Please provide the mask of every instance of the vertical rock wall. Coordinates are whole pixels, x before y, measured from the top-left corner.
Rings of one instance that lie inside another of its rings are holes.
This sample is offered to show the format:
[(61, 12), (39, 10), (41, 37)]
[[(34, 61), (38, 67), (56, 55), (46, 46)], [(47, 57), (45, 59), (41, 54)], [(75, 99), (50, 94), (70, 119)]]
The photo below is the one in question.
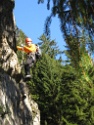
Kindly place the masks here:
[(29, 91), (27, 85), (23, 80), (23, 79), (21, 75), (21, 70), (16, 53), (16, 49), (15, 24), (13, 14), (13, 9), (15, 5), (15, 1), (13, 0), (0, 0), (0, 125), (40, 125), (40, 114), (37, 103), (33, 101), (29, 94)]

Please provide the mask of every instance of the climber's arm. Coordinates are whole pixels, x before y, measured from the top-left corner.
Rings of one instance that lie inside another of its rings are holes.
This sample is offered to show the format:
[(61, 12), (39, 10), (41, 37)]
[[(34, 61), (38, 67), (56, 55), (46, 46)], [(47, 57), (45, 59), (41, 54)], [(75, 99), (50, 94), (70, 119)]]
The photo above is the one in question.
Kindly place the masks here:
[(23, 51), (23, 47), (17, 46), (17, 49)]

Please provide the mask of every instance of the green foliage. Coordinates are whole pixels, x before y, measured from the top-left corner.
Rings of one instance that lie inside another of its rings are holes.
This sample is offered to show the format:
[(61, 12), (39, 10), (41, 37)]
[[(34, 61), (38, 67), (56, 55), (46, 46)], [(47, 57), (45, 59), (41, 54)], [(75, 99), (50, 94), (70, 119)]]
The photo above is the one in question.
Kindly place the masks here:
[(56, 42), (54, 41), (56, 40), (50, 40), (50, 38), (45, 36), (44, 33), (39, 39), (39, 40), (43, 41), (38, 43), (41, 47), (42, 53), (47, 54), (52, 58), (56, 59), (57, 55), (62, 54), (62, 53), (59, 49)]
[(24, 44), (24, 43), (26, 36), (22, 30), (18, 29), (18, 44)]
[(66, 39), (67, 47), (66, 45), (67, 50), (65, 52), (68, 58), (68, 59), (73, 67), (77, 69), (79, 69), (79, 64), (78, 66), (81, 56), (82, 52), (81, 49), (82, 47), (83, 48), (83, 52), (85, 52), (85, 46), (83, 47), (84, 46), (81, 47), (80, 43), (78, 39), (70, 35), (71, 36), (67, 36)]
[[(63, 66), (60, 61), (56, 60), (55, 60), (54, 56), (55, 57), (57, 53), (57, 49), (56, 45), (54, 41), (51, 41), (44, 36), (43, 36), (39, 39), (42, 40), (41, 45), (40, 43), (43, 54), (41, 59), (37, 61), (37, 63), (33, 66), (32, 71), (32, 75), (33, 77), (31, 82), (29, 82), (29, 86), (31, 94), (33, 99), (38, 103), (41, 114), (41, 124), (46, 125), (56, 125), (54, 124), (61, 125), (89, 125), (94, 124), (94, 108), (93, 103), (94, 105), (94, 98), (93, 100), (94, 94), (94, 89), (93, 85), (94, 77), (94, 72), (93, 63), (91, 58), (87, 51), (86, 51), (84, 42), (80, 41), (80, 45), (79, 43), (79, 39), (77, 42), (77, 39), (73, 37), (68, 37), (67, 41), (68, 49), (67, 55), (70, 60), (70, 63)], [(53, 51), (52, 51), (54, 48), (54, 54)], [(51, 56), (52, 54), (53, 52), (53, 56)], [(19, 59), (21, 59), (19, 55)]]
[[(47, 17), (45, 24), (45, 33), (48, 35), (50, 35), (50, 25), (52, 21), (52, 17), (55, 17), (57, 15), (60, 21), (60, 26), (62, 33), (65, 38), (65, 43), (66, 41), (66, 37), (72, 35), (70, 36), (75, 36), (78, 40), (84, 33), (85, 35), (85, 39), (86, 37), (88, 38), (87, 43), (88, 41), (88, 45), (92, 50), (94, 53), (94, 45), (93, 40), (94, 42), (94, 38), (93, 35), (94, 37), (93, 31), (94, 33), (94, 20), (93, 22), (94, 16), (94, 11), (93, 7), (94, 5), (94, 1), (92, 0), (91, 1), (87, 0), (70, 0), (72, 1), (68, 0), (53, 0), (51, 1), (50, 0), (46, 1), (47, 3), (47, 9), (50, 9), (51, 10), (51, 14)], [(39, 3), (41, 3), (41, 0), (39, 0)], [(42, 3), (44, 2), (43, 0)]]
[(54, 125), (56, 123), (57, 125), (59, 121), (60, 113), (57, 111), (59, 110), (59, 106), (57, 105), (59, 105), (60, 95), (60, 88), (62, 72), (62, 68), (61, 64), (57, 61), (56, 62), (53, 58), (52, 60), (48, 55), (43, 55), (42, 59), (38, 62), (37, 62), (36, 66), (37, 67), (32, 70), (33, 75), (31, 90), (32, 94), (34, 94), (38, 96), (33, 96), (37, 102), (38, 102), (41, 113), (41, 120), (43, 125), (45, 121), (46, 122), (48, 123), (46, 124), (52, 124)]
[[(66, 66), (66, 69), (70, 69), (68, 71), (66, 70), (63, 72), (62, 77), (62, 88), (61, 86), (62, 94), (61, 99), (60, 104), (61, 102), (62, 107), (60, 107), (61, 111), (61, 118), (62, 124), (67, 125), (86, 125), (84, 124), (89, 125), (94, 124), (94, 119), (92, 119), (93, 111), (93, 105), (92, 105), (94, 102), (94, 98), (93, 100), (94, 94), (94, 88), (92, 85), (92, 89), (87, 82), (79, 78), (79, 77), (75, 72), (75, 70), (68, 66)], [(91, 112), (90, 108), (91, 110), (92, 108), (92, 114)]]
[(81, 59), (79, 63), (80, 67), (80, 70), (79, 68), (81, 78), (87, 82), (87, 83), (91, 83), (92, 84), (94, 79), (93, 76), (94, 74), (93, 61), (88, 53), (83, 53), (81, 57)]
[(71, 44), (68, 45), (72, 45), (68, 47), (74, 52), (77, 53), (76, 50), (80, 52), (79, 57), (80, 55), (80, 58), (78, 62), (76, 58), (75, 57), (77, 55), (72, 56), (69, 52), (71, 59), (70, 57), (71, 62), (73, 57), (73, 61), (75, 64), (75, 60), (77, 64), (76, 64), (79, 68), (74, 67), (74, 65), (70, 65), (61, 66), (61, 64), (57, 61), (44, 54), (41, 60), (37, 62), (36, 66), (37, 67), (33, 69), (33, 80), (31, 84), (31, 89), (34, 99), (38, 102), (40, 110), (41, 110), (41, 118), (42, 124), (47, 125), (45, 124), (55, 125), (53, 124), (62, 125), (60, 124), (69, 125), (83, 125), (87, 124), (89, 125), (94, 124), (94, 118), (93, 120), (94, 114), (94, 109), (92, 104), (94, 103), (94, 98), (93, 100), (94, 94), (94, 86), (93, 88), (94, 75), (93, 71), (94, 71), (92, 59), (86, 50), (83, 44), (77, 48), (72, 49), (72, 47), (76, 47)]
[[(24, 45), (25, 44), (25, 40), (26, 36), (23, 31), (18, 29), (18, 34), (17, 43), (18, 41), (17, 45), (20, 46), (23, 44)], [(25, 56), (26, 54), (20, 51), (17, 51), (17, 54), (20, 64), (22, 64), (22, 66), (25, 59)]]
[[(32, 75), (33, 77), (31, 82), (29, 82), (30, 91), (33, 99), (37, 101), (41, 114), (41, 124), (44, 125), (93, 125), (94, 123), (94, 71), (93, 62), (90, 55), (88, 54), (87, 47), (87, 42), (93, 43), (93, 38), (92, 34), (94, 30), (93, 26), (94, 24), (93, 20), (94, 16), (93, 12), (93, 8), (92, 8), (94, 3), (93, 0), (89, 1), (90, 0), (73, 0), (69, 1), (63, 0), (53, 0), (53, 4), (52, 11), (51, 15), (47, 18), (46, 23), (46, 30), (48, 32), (47, 28), (49, 28), (51, 22), (52, 16), (56, 16), (57, 13), (61, 23), (61, 29), (65, 38), (66, 43), (67, 45), (67, 49), (66, 53), (69, 61), (69, 63), (63, 66), (60, 62), (56, 60), (56, 56), (60, 53), (57, 46), (56, 47), (56, 43), (53, 39), (52, 41), (43, 34), (39, 39), (43, 42), (40, 43), (43, 54), (41, 59), (37, 61), (36, 65), (32, 68)], [(50, 1), (48, 0), (48, 9), (49, 7)], [(43, 2), (42, 0), (38, 0), (39, 3)], [(92, 50), (94, 49), (93, 47)]]
[(66, 53), (68, 57), (69, 60), (70, 58), (70, 64), (73, 68), (74, 67), (76, 73), (80, 75), (79, 76), (83, 81), (84, 79), (87, 83), (92, 84), (93, 82), (94, 77), (93, 79), (93, 77), (94, 73), (93, 75), (94, 70), (93, 65), (93, 61), (89, 53), (86, 49), (85, 44), (86, 41), (85, 41), (84, 37), (82, 37), (78, 39), (71, 36), (67, 38), (67, 43), (68, 47), (67, 45), (68, 51), (67, 49)]

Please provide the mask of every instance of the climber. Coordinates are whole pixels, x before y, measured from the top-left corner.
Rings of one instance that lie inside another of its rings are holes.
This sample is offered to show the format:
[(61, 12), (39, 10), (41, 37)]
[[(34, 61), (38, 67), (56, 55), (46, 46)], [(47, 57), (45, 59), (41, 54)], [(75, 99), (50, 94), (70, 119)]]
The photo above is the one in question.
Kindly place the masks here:
[(25, 52), (26, 54), (26, 60), (24, 64), (25, 76), (25, 78), (31, 78), (30, 72), (30, 68), (36, 63), (36, 59), (38, 58), (36, 58), (39, 52), (37, 51), (39, 51), (39, 47), (35, 44), (33, 44), (31, 39), (30, 38), (26, 38), (25, 41), (26, 45), (18, 46), (17, 45), (17, 49)]

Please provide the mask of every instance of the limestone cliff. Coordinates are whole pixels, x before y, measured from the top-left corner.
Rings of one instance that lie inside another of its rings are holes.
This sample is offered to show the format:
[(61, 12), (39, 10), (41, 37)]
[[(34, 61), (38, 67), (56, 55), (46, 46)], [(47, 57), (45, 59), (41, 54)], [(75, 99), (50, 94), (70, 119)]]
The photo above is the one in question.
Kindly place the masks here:
[(16, 46), (15, 27), (15, 23), (13, 15), (13, 9), (15, 5), (15, 1), (11, 0), (0, 0), (0, 125), (40, 125), (40, 111), (39, 111), (37, 103), (33, 101), (31, 97), (29, 95), (29, 90), (27, 85), (23, 80), (23, 78), (21, 74), (21, 70), (16, 53)]

